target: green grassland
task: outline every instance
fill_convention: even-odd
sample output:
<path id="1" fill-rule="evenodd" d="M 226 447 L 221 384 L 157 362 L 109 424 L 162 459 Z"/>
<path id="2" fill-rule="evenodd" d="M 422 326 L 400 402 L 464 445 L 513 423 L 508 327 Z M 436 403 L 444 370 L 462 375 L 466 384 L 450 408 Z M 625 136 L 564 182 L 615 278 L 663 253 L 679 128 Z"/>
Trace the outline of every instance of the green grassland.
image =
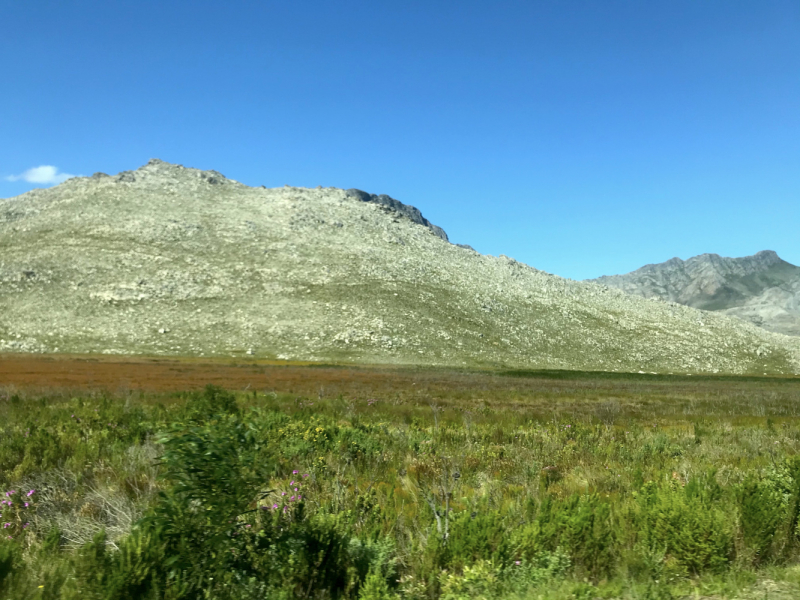
<path id="1" fill-rule="evenodd" d="M 543 371 L 489 373 L 427 369 L 407 373 L 414 385 L 298 393 L 279 389 L 168 394 L 38 393 L 0 390 L 0 514 L 0 599 L 406 599 L 517 598 L 544 599 L 796 598 L 800 596 L 800 386 L 798 378 L 691 377 Z"/>

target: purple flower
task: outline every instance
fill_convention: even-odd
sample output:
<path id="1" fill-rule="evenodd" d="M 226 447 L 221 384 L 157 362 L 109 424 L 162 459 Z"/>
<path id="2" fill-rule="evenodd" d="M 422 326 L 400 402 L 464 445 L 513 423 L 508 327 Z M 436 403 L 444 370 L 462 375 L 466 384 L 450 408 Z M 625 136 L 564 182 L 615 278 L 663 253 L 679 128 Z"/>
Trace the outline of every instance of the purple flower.
<path id="1" fill-rule="evenodd" d="M 28 501 L 27 503 L 26 501 L 24 504 L 24 508 L 25 507 L 27 508 L 29 505 Z"/>
<path id="2" fill-rule="evenodd" d="M 290 498 L 290 501 L 294 501 L 295 500 L 295 496 L 293 494 Z"/>
<path id="3" fill-rule="evenodd" d="M 298 474 L 299 472 L 298 470 L 294 470 L 293 469 L 292 474 Z"/>
<path id="4" fill-rule="evenodd" d="M 516 561 L 515 562 L 516 565 L 520 565 L 521 563 L 522 562 L 518 560 Z"/>
<path id="5" fill-rule="evenodd" d="M 5 523 L 3 527 L 4 527 L 4 529 L 9 527 L 11 524 L 12 523 L 9 522 Z"/>
<path id="6" fill-rule="evenodd" d="M 34 494 L 35 493 L 35 489 L 32 489 L 26 494 L 28 497 Z"/>
<path id="7" fill-rule="evenodd" d="M 277 509 L 278 508 L 278 504 L 274 504 L 273 507 L 273 509 Z"/>
<path id="8" fill-rule="evenodd" d="M 302 496 L 300 495 L 297 496 L 298 501 L 302 499 Z"/>
<path id="9" fill-rule="evenodd" d="M 303 474 L 302 477 L 305 478 L 309 476 L 308 474 Z"/>
<path id="10" fill-rule="evenodd" d="M 295 484 L 294 480 L 293 480 L 290 482 L 290 486 Z"/>
<path id="11" fill-rule="evenodd" d="M 27 528 L 29 524 L 30 523 L 24 523 L 23 525 L 23 529 Z"/>
<path id="12" fill-rule="evenodd" d="M 284 496 L 286 495 L 286 492 L 282 492 L 281 495 Z"/>

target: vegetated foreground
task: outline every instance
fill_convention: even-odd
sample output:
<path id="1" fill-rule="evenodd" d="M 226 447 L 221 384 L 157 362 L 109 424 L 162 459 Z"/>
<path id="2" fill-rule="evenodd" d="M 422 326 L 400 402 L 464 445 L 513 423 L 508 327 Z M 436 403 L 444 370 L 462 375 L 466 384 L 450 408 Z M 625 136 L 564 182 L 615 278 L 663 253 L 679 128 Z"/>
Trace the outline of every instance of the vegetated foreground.
<path id="1" fill-rule="evenodd" d="M 61 385 L 49 392 L 21 382 L 0 387 L 0 472 L 4 481 L 0 549 L 0 598 L 256 599 L 269 598 L 555 598 L 797 598 L 800 593 L 800 379 L 681 377 L 555 372 L 475 372 L 218 365 L 219 373 L 258 373 L 249 389 L 236 379 L 237 393 L 212 387 L 190 392 L 135 390 L 135 386 Z"/>

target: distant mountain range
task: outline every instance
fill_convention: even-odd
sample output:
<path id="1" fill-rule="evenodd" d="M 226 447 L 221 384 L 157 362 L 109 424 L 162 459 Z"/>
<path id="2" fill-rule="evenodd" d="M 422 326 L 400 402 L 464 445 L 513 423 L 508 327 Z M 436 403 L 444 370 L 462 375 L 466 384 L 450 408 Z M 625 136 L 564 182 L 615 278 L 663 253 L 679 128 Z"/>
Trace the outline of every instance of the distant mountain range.
<path id="1" fill-rule="evenodd" d="M 779 335 L 717 312 L 704 312 L 679 304 L 646 299 L 592 283 L 571 281 L 536 270 L 505 256 L 489 256 L 449 243 L 443 230 L 427 221 L 417 209 L 385 195 L 333 188 L 250 187 L 217 174 L 154 160 L 134 171 L 72 178 L 58 186 L 0 200 L 0 352 L 83 353 L 245 357 L 335 362 L 693 373 L 800 373 L 800 339 Z"/>
<path id="2" fill-rule="evenodd" d="M 685 260 L 674 258 L 661 264 L 651 264 L 624 275 L 604 276 L 590 281 L 648 298 L 657 298 L 708 311 L 713 311 L 743 319 L 770 331 L 800 337 L 800 268 L 783 260 L 773 251 L 766 250 L 751 256 L 736 258 L 722 257 L 716 254 L 704 254 Z"/>

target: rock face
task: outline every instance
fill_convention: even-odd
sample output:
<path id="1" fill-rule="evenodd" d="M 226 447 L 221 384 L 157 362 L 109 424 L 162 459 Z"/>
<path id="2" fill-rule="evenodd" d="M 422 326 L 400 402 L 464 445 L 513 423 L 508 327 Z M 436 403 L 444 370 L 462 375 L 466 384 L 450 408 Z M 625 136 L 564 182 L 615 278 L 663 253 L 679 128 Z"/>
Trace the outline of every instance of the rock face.
<path id="1" fill-rule="evenodd" d="M 664 263 L 648 265 L 625 275 L 605 276 L 591 281 L 648 298 L 658 298 L 709 311 L 715 311 L 743 319 L 770 331 L 800 337 L 800 268 L 783 260 L 773 251 L 763 251 L 754 255 L 740 258 L 728 258 L 713 254 L 704 254 L 684 261 L 676 257 Z"/>
<path id="2" fill-rule="evenodd" d="M 372 202 L 383 206 L 407 218 L 413 222 L 424 226 L 428 228 L 438 237 L 449 242 L 447 235 L 443 229 L 429 222 L 416 207 L 407 205 L 384 194 L 380 195 L 371 194 L 357 189 L 348 189 L 346 192 L 347 196 L 359 199 L 364 202 Z"/>
<path id="3" fill-rule="evenodd" d="M 252 188 L 217 174 L 152 160 L 140 169 L 113 175 L 71 179 L 58 186 L 0 201 L 0 352 L 93 352 L 158 355 L 223 356 L 374 363 L 677 372 L 800 372 L 800 339 L 774 334 L 739 320 L 673 303 L 650 300 L 591 283 L 570 281 L 538 271 L 504 256 L 487 256 L 449 243 L 413 208 L 332 188 Z"/>

